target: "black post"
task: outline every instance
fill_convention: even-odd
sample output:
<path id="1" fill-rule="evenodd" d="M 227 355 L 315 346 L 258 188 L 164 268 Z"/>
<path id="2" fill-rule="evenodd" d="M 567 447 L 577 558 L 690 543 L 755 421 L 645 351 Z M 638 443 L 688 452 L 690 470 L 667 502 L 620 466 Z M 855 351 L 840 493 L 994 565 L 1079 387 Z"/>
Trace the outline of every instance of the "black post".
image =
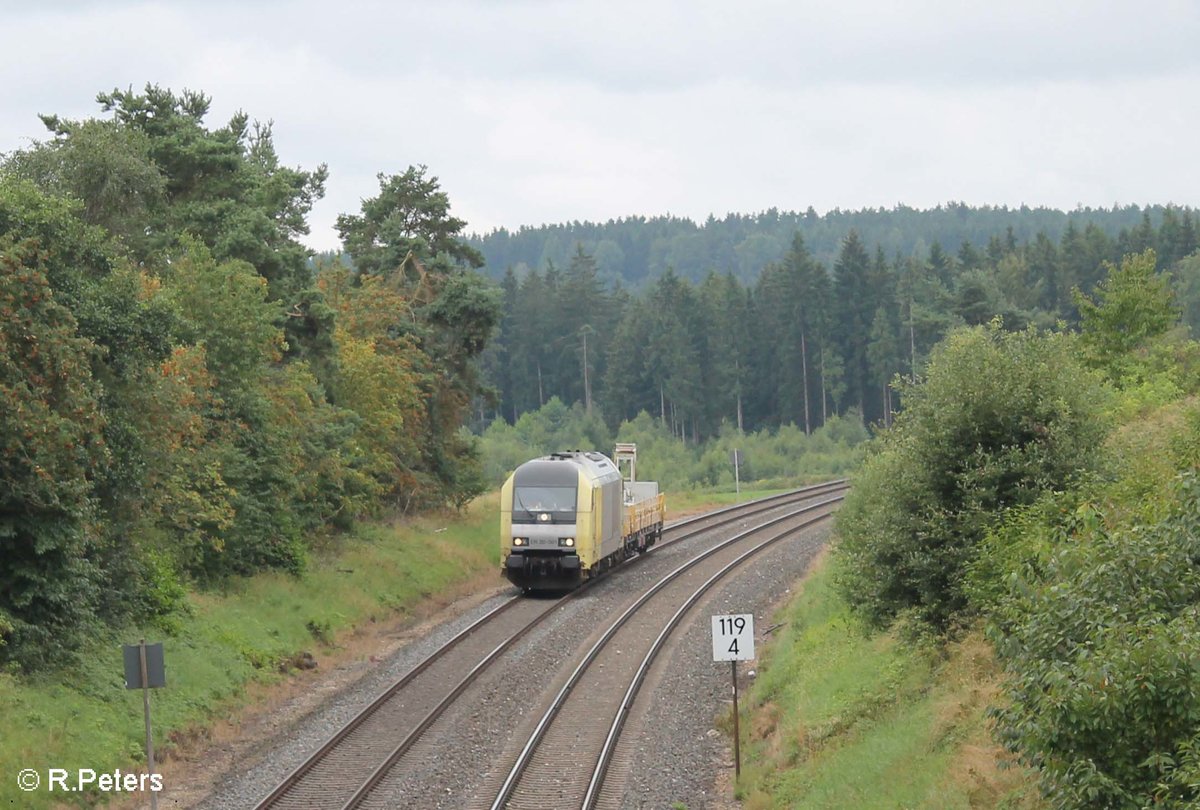
<path id="1" fill-rule="evenodd" d="M 731 661 L 733 686 L 733 717 L 734 739 L 735 767 L 735 778 L 740 778 L 740 744 L 739 721 L 738 698 L 737 673 L 737 659 Z"/>

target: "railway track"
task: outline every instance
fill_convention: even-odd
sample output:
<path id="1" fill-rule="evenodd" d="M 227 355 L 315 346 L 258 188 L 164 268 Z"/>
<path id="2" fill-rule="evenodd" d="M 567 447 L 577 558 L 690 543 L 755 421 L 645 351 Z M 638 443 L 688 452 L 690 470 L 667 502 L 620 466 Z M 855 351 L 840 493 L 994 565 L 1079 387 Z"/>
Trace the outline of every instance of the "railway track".
<path id="1" fill-rule="evenodd" d="M 405 756 L 427 730 L 471 684 L 517 642 L 574 599 L 584 597 L 592 583 L 554 601 L 511 597 L 483 616 L 402 677 L 321 746 L 256 806 L 260 808 L 362 807 L 378 784 L 402 763 Z M 625 564 L 625 570 L 658 550 L 736 522 L 751 520 L 758 515 L 846 490 L 846 481 L 834 481 L 706 513 L 672 523 L 664 529 L 665 539 L 648 553 Z"/>
<path id="2" fill-rule="evenodd" d="M 740 533 L 694 557 L 661 580 L 618 616 L 583 658 L 533 730 L 489 806 L 490 810 L 560 810 L 574 806 L 590 810 L 601 802 L 605 776 L 627 715 L 649 670 L 674 629 L 705 592 L 748 559 L 785 538 L 830 516 L 841 496 L 833 496 Z M 609 795 L 606 806 L 620 807 L 620 796 Z"/>

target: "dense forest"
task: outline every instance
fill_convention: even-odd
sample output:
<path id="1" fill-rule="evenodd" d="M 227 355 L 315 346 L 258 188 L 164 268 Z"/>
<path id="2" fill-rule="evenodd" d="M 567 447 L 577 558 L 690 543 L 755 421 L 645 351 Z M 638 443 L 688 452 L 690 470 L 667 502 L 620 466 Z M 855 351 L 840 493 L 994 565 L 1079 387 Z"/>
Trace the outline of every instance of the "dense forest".
<path id="1" fill-rule="evenodd" d="M 670 267 L 636 290 L 606 283 L 598 256 L 578 242 L 566 263 L 548 262 L 543 269 L 508 268 L 502 277 L 503 314 L 498 335 L 483 357 L 484 368 L 498 395 L 492 409 L 476 416 L 482 423 L 495 414 L 511 422 L 555 397 L 600 412 L 612 428 L 643 410 L 660 417 L 682 440 L 699 441 L 718 434 L 724 422 L 749 431 L 794 424 L 811 433 L 832 414 L 856 413 L 869 424 L 887 424 L 900 406 L 892 380 L 920 375 L 932 348 L 956 325 L 980 325 L 1000 316 L 1007 330 L 1080 323 L 1074 291 L 1090 292 L 1121 257 L 1155 249 L 1158 270 L 1171 272 L 1187 325 L 1200 327 L 1200 262 L 1192 255 L 1200 243 L 1199 223 L 1192 209 L 1164 208 L 1076 212 L 1029 212 L 1022 227 L 1039 222 L 1034 213 L 1063 224 L 1058 238 L 1040 229 L 1023 240 L 997 209 L 954 209 L 962 222 L 995 222 L 1003 229 L 960 242 L 952 252 L 937 241 L 914 252 L 888 252 L 897 239 L 871 243 L 854 228 L 842 233 L 830 262 L 822 261 L 799 231 L 792 234 L 781 258 L 756 267 L 748 280 L 710 269 L 698 282 Z M 921 234 L 942 229 L 947 208 L 899 218 Z M 619 232 L 653 239 L 657 224 L 625 221 Z M 921 246 L 922 238 L 905 231 L 901 243 Z"/>
<path id="2" fill-rule="evenodd" d="M 670 270 L 695 283 L 711 272 L 733 275 L 744 283 L 753 283 L 765 265 L 781 261 L 798 233 L 817 262 L 832 267 L 848 232 L 855 231 L 866 246 L 878 246 L 889 257 L 928 254 L 934 243 L 953 251 L 965 241 L 981 249 L 994 238 L 1020 244 L 1035 241 L 1039 234 L 1058 244 L 1070 225 L 1082 230 L 1091 224 L 1110 236 L 1141 227 L 1146 217 L 1159 224 L 1170 206 L 1117 206 L 1110 209 L 1082 207 L 1067 212 L 1043 207 L 1008 208 L 951 203 L 925 210 L 899 205 L 891 209 L 835 210 L 819 214 L 811 208 L 802 213 L 769 210 L 755 214 L 731 213 L 720 219 L 712 215 L 703 223 L 672 216 L 622 218 L 604 223 L 578 222 L 523 227 L 515 231 L 501 229 L 466 239 L 484 257 L 489 275 L 498 280 L 506 268 L 513 267 L 519 277 L 531 270 L 544 271 L 550 264 L 565 267 L 580 246 L 596 260 L 599 278 L 607 284 L 619 283 L 638 289 Z"/>
<path id="3" fill-rule="evenodd" d="M 304 170 L 280 165 L 270 129 L 239 113 L 223 126 L 207 128 L 208 97 L 149 86 L 142 92 L 100 93 L 101 117 L 79 121 L 43 116 L 51 136 L 0 161 L 0 509 L 0 661 L 31 669 L 54 663 L 101 627 L 157 619 L 168 627 L 189 583 L 210 583 L 264 569 L 301 570 L 314 543 L 362 515 L 464 503 L 482 489 L 476 443 L 459 430 L 481 388 L 474 364 L 499 318 L 495 287 L 475 272 L 483 258 L 457 238 L 465 223 L 449 215 L 449 201 L 423 167 L 380 178 L 380 193 L 336 224 L 354 269 L 335 262 L 314 266 L 302 238 L 311 206 L 323 193 L 326 167 Z"/>

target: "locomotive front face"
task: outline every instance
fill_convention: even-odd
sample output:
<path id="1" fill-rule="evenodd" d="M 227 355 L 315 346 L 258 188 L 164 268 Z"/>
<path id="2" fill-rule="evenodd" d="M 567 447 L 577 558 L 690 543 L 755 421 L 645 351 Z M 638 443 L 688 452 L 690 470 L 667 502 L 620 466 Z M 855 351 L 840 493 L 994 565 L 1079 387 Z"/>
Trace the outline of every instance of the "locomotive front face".
<path id="1" fill-rule="evenodd" d="M 576 552 L 577 534 L 577 508 L 580 468 L 568 460 L 535 460 L 522 465 L 515 472 L 512 485 L 511 532 L 511 547 L 505 571 L 510 581 L 521 587 L 553 589 L 572 588 L 579 584 L 581 573 L 579 557 Z"/>

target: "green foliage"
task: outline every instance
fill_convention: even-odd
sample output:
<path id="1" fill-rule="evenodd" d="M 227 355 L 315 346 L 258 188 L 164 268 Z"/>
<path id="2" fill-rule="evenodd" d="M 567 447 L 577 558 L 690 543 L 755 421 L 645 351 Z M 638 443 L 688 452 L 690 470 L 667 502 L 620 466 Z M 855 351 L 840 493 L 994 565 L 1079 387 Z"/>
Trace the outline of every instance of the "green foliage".
<path id="1" fill-rule="evenodd" d="M 0 175 L 0 236 L 6 236 L 17 242 L 27 239 L 33 240 L 42 252 L 41 260 L 46 277 L 60 304 L 74 311 L 86 296 L 88 282 L 108 273 L 112 266 L 106 235 L 98 229 L 85 224 L 77 218 L 82 206 L 71 200 L 47 196 L 31 183 Z"/>
<path id="2" fill-rule="evenodd" d="M 397 306 L 385 308 L 351 291 L 350 277 L 334 269 L 325 282 L 326 290 L 337 291 L 333 306 L 353 310 L 357 305 L 369 315 L 358 322 L 355 337 L 372 340 L 387 352 L 407 354 L 401 361 L 413 370 L 423 412 L 420 420 L 408 420 L 407 433 L 419 435 L 419 451 L 399 461 L 399 486 L 387 486 L 403 510 L 435 507 L 450 503 L 460 507 L 483 490 L 475 441 L 459 432 L 475 398 L 488 395 L 478 377 L 477 362 L 500 318 L 496 289 L 471 269 L 480 263 L 477 252 L 461 243 L 457 236 L 466 222 L 450 217 L 448 199 L 435 178 L 425 176 L 425 166 L 388 179 L 380 175 L 380 196 L 364 201 L 361 215 L 339 217 L 338 228 L 358 274 L 353 279 L 361 287 L 371 287 Z"/>
<path id="3" fill-rule="evenodd" d="M 1033 502 L 1041 492 L 1062 487 L 1097 463 L 1096 448 L 1104 431 L 1102 386 L 1074 358 L 1074 340 L 1067 334 L 1005 333 L 996 324 L 956 331 L 933 353 L 924 381 L 901 389 L 907 405 L 893 429 L 884 434 L 863 468 L 838 518 L 839 582 L 847 598 L 872 624 L 887 625 L 903 610 L 938 628 L 946 627 L 969 607 L 962 579 L 990 525 L 1007 509 Z"/>
<path id="4" fill-rule="evenodd" d="M 211 578 L 273 566 L 297 571 L 304 565 L 304 534 L 319 531 L 342 510 L 360 508 L 365 483 L 348 470 L 339 453 L 354 433 L 355 422 L 328 404 L 303 362 L 279 368 L 283 345 L 279 304 L 268 299 L 267 282 L 246 263 L 238 261 L 217 262 L 208 249 L 193 240 L 185 240 L 163 283 L 162 294 L 176 312 L 179 340 L 203 348 L 204 373 L 195 372 L 208 406 L 196 415 L 208 424 L 202 435 L 215 438 L 206 472 L 195 470 L 186 477 L 200 485 L 206 475 L 215 509 L 192 510 L 189 518 L 195 526 L 211 525 L 215 531 L 204 531 L 178 560 L 193 574 Z"/>
<path id="5" fill-rule="evenodd" d="M 498 485 L 518 466 L 531 458 L 563 450 L 597 450 L 611 455 L 613 441 L 605 424 L 596 414 L 589 417 L 581 403 L 569 408 L 554 396 L 540 409 L 523 414 L 513 426 L 501 420 L 494 420 L 481 435 L 481 448 L 485 480 L 492 486 Z"/>
<path id="6" fill-rule="evenodd" d="M 1042 492 L 1035 502 L 1009 509 L 999 521 L 989 529 L 980 544 L 979 551 L 967 566 L 964 587 L 973 610 L 981 615 L 992 616 L 1000 603 L 1008 596 L 1014 577 L 1038 578 L 1042 576 L 1049 559 L 1077 526 L 1095 520 L 1095 512 L 1082 487 Z"/>
<path id="7" fill-rule="evenodd" d="M 117 125 L 133 132 L 129 140 L 144 145 L 151 160 L 165 180 L 165 205 L 149 208 L 150 221 L 141 223 L 154 238 L 148 248 L 154 253 L 168 250 L 179 235 L 188 232 L 205 243 L 218 261 L 237 259 L 250 263 L 272 285 L 272 297 L 288 299 L 309 286 L 308 251 L 296 238 L 308 232 L 305 218 L 313 203 L 323 195 L 327 172 L 323 165 L 310 172 L 280 166 L 270 125 L 250 124 L 247 114 L 238 111 L 225 126 L 211 131 L 203 125 L 212 100 L 203 93 L 184 90 L 181 94 L 149 84 L 140 92 L 115 90 L 97 95 L 97 100 Z M 71 140 L 81 125 L 48 115 L 44 122 L 61 139 Z"/>
<path id="8" fill-rule="evenodd" d="M 0 482 L 0 615 L 3 619 L 5 640 L 0 656 L 28 667 L 55 661 L 82 640 L 94 618 L 96 575 L 88 558 L 89 524 L 94 515 L 93 480 L 107 458 L 102 436 L 103 422 L 98 403 L 99 389 L 89 372 L 94 346 L 76 333 L 76 325 L 69 311 L 55 299 L 36 242 L 15 243 L 0 236 Z"/>
<path id="9" fill-rule="evenodd" d="M 466 221 L 450 216 L 449 196 L 440 189 L 437 177 L 427 177 L 427 166 L 411 166 L 402 174 L 389 176 L 381 173 L 377 176 L 380 188 L 379 196 L 364 201 L 361 214 L 343 214 L 338 217 L 336 227 L 347 251 L 353 258 L 357 272 L 370 275 L 388 275 L 400 270 L 410 254 L 427 261 L 443 253 L 471 267 L 482 267 L 483 260 L 479 253 L 458 239 Z"/>
<path id="10" fill-rule="evenodd" d="M 673 435 L 659 420 L 643 412 L 634 419 L 622 423 L 614 437 L 597 414 L 589 415 L 580 403 L 569 408 L 554 397 L 543 408 L 525 413 L 513 426 L 496 419 L 480 436 L 486 481 L 497 486 L 518 465 L 534 457 L 561 450 L 580 449 L 612 453 L 614 440 L 638 444 L 638 479 L 658 481 L 663 489 L 677 491 L 697 488 L 733 490 L 736 481 L 730 459 L 733 449 L 741 449 L 744 458 L 741 474 L 742 483 L 765 482 L 778 486 L 847 474 L 858 464 L 868 434 L 858 418 L 833 418 L 810 436 L 791 424 L 775 431 L 742 434 L 727 424 L 719 436 L 702 443 L 688 443 Z"/>
<path id="11" fill-rule="evenodd" d="M 498 317 L 495 289 L 469 269 L 479 258 L 456 238 L 464 223 L 449 216 L 448 200 L 422 166 L 392 180 L 353 222 L 353 257 L 362 267 L 389 250 L 400 256 L 387 275 L 371 276 L 329 268 L 317 289 L 301 237 L 311 205 L 322 195 L 326 169 L 307 171 L 281 166 L 269 127 L 238 113 L 218 129 L 206 127 L 209 97 L 148 85 L 143 92 L 115 90 L 98 96 L 106 120 L 42 117 L 53 137 L 0 160 L 0 234 L 6 277 L 41 279 L 34 299 L 56 309 L 28 311 L 38 322 L 6 321 L 16 339 L 48 342 L 22 358 L 13 342 L 4 382 L 20 401 L 0 439 L 35 467 L 0 470 L 7 497 L 0 542 L 16 549 L 0 557 L 0 577 L 8 588 L 0 606 L 5 658 L 41 666 L 73 643 L 93 619 L 116 626 L 131 621 L 177 627 L 187 582 L 219 583 L 269 567 L 300 573 L 314 546 L 364 513 L 463 504 L 484 488 L 476 440 L 460 430 L 475 397 L 485 394 L 476 366 Z M 103 457 L 73 467 L 50 464 L 51 439 L 76 449 L 94 446 Z M 52 361 L 66 370 L 66 382 L 28 363 Z M 44 477 L 43 491 L 25 486 Z"/>
<path id="12" fill-rule="evenodd" d="M 967 808 L 1035 806 L 1026 798 L 1036 798 L 1036 786 L 1026 769 L 1004 767 L 990 738 L 985 704 L 999 677 L 998 667 L 982 639 L 974 632 L 955 644 L 914 643 L 899 632 L 873 634 L 865 632 L 831 581 L 827 566 L 808 573 L 792 600 L 770 620 L 775 630 L 760 648 L 757 676 L 742 698 L 742 773 L 735 790 L 746 810 L 774 808 Z"/>
<path id="13" fill-rule="evenodd" d="M 1161 519 L 1114 526 L 1102 511 L 1084 505 L 1065 526 L 1057 521 L 1051 531 L 1064 533 L 1070 542 L 1060 542 L 1042 564 L 1013 574 L 1008 595 L 997 608 L 994 636 L 1010 676 L 1007 691 L 1010 703 L 997 712 L 998 731 L 1006 744 L 1028 762 L 1040 768 L 1045 790 L 1055 807 L 1190 807 L 1200 800 L 1195 779 L 1195 735 L 1200 716 L 1200 611 L 1200 573 L 1195 564 L 1200 555 L 1200 483 L 1189 473 L 1178 481 L 1169 513 Z"/>
<path id="14" fill-rule="evenodd" d="M 961 363 L 955 381 L 961 397 L 944 388 L 934 409 L 924 408 L 921 388 L 906 393 L 907 411 L 868 464 L 842 517 L 851 553 L 841 584 L 863 594 L 866 614 L 884 619 L 897 611 L 891 600 L 924 598 L 894 586 L 920 580 L 919 555 L 933 546 L 944 560 L 951 543 L 974 542 L 963 550 L 964 565 L 944 580 L 974 610 L 989 616 L 989 632 L 1006 671 L 1005 702 L 993 712 L 1000 740 L 1026 764 L 1038 769 L 1045 798 L 1055 807 L 1192 807 L 1199 801 L 1195 741 L 1200 715 L 1200 662 L 1195 655 L 1200 582 L 1196 570 L 1200 487 L 1195 480 L 1197 407 L 1185 394 L 1196 390 L 1196 346 L 1173 327 L 1178 315 L 1165 277 L 1157 274 L 1153 252 L 1143 252 L 1104 268 L 1109 274 L 1092 299 L 1076 293 L 1083 328 L 1077 342 L 1063 335 L 1048 338 L 1081 348 L 1084 360 L 1118 385 L 1115 396 L 1103 396 L 1080 371 L 1023 354 L 1022 368 L 1063 388 L 1043 385 L 1031 402 L 1049 401 L 1064 421 L 1056 432 L 1044 413 L 1029 422 L 1030 409 L 1013 406 L 1011 390 L 1037 392 L 1002 359 L 981 353 L 977 363 Z M 1016 453 L 1030 441 L 1004 424 L 1023 419 L 1049 440 L 1048 447 Z M 946 429 L 965 412 L 984 416 L 989 430 Z M 1096 410 L 1121 424 L 1101 447 Z M 933 356 L 927 386 L 935 383 L 941 356 L 954 347 L 954 336 Z M 915 461 L 935 459 L 946 474 L 930 478 Z M 975 448 L 975 453 L 926 453 L 928 441 L 941 448 Z M 882 495 L 877 504 L 853 503 L 864 490 Z M 962 400 L 1001 403 L 991 415 Z M 1075 252 L 1074 278 L 1089 273 Z M 871 537 L 884 537 L 914 538 L 889 545 Z M 1056 454 L 1073 464 L 1052 463 Z M 981 438 L 992 452 L 980 454 Z"/>
<path id="15" fill-rule="evenodd" d="M 219 390 L 229 393 L 254 387 L 269 363 L 280 359 L 283 346 L 283 335 L 278 323 L 281 317 L 281 305 L 268 299 L 266 281 L 244 262 L 230 261 L 218 264 L 208 249 L 192 240 L 185 240 L 180 253 L 172 262 L 164 280 L 164 292 L 176 311 L 179 324 L 178 337 L 186 343 L 204 346 L 207 366 L 213 373 Z"/>
<path id="16" fill-rule="evenodd" d="M 356 627 L 380 627 L 414 614 L 432 595 L 440 599 L 477 591 L 478 581 L 495 579 L 498 502 L 494 497 L 471 507 L 462 518 L 448 522 L 445 514 L 407 520 L 401 528 L 363 525 L 325 545 L 300 577 L 270 571 L 227 581 L 223 589 L 188 593 L 185 611 L 176 611 L 170 636 L 161 637 L 162 629 L 136 625 L 114 632 L 101 629 L 88 640 L 77 663 L 65 670 L 24 677 L 0 671 L 0 714 L 6 721 L 0 742 L 0 769 L 11 774 L 27 766 L 44 771 L 50 767 L 136 770 L 144 760 L 144 733 L 140 693 L 121 688 L 121 646 L 142 636 L 165 643 L 169 687 L 153 693 L 156 756 L 177 759 L 179 744 L 244 708 L 259 690 L 248 687 L 282 681 L 281 670 L 307 650 L 324 670 L 347 658 L 347 652 L 326 646 L 343 644 Z M 19 791 L 15 779 L 0 781 L 0 807 L 37 808 L 61 807 L 60 793 Z M 80 806 L 101 806 L 101 795 L 78 796 Z M 309 622 L 325 639 L 314 639 Z"/>
<path id="17" fill-rule="evenodd" d="M 1126 256 L 1119 266 L 1106 263 L 1107 278 L 1096 288 L 1094 300 L 1076 290 L 1074 296 L 1081 318 L 1081 342 L 1091 361 L 1096 367 L 1105 369 L 1114 380 L 1120 380 L 1129 375 L 1120 368 L 1126 364 L 1132 351 L 1164 333 L 1179 320 L 1180 312 L 1174 301 L 1174 295 L 1167 277 L 1156 274 L 1156 256 L 1152 249 L 1139 254 Z"/>
<path id="18" fill-rule="evenodd" d="M 13 175 L 31 180 L 41 189 L 56 196 L 73 198 L 82 204 L 81 217 L 87 223 L 98 226 L 121 241 L 134 256 L 145 256 L 149 250 L 151 237 L 147 233 L 146 222 L 162 213 L 166 194 L 166 178 L 151 157 L 152 139 L 144 132 L 117 122 L 91 119 L 81 122 L 53 121 L 56 134 L 52 141 L 35 143 L 31 148 L 15 153 L 5 168 Z"/>
<path id="19" fill-rule="evenodd" d="M 745 283 L 752 282 L 765 265 L 782 260 L 798 231 L 816 259 L 828 267 L 833 264 L 847 233 L 853 229 L 872 250 L 878 244 L 887 256 L 929 255 L 930 245 L 958 246 L 966 242 L 978 249 L 988 245 L 985 261 L 994 261 L 1021 241 L 1043 234 L 1052 247 L 1062 240 L 1073 222 L 1080 242 L 1096 242 L 1087 225 L 1120 252 L 1099 257 L 1110 260 L 1141 249 L 1143 223 L 1152 218 L 1150 239 L 1155 242 L 1155 223 L 1160 231 L 1170 227 L 1172 249 L 1162 255 L 1168 264 L 1196 250 L 1196 210 L 1165 205 L 1080 208 L 1069 211 L 1030 207 L 980 206 L 953 203 L 922 210 L 901 204 L 890 208 L 836 209 L 827 212 L 766 210 L 753 213 L 734 213 L 701 221 L 670 215 L 625 217 L 599 222 L 576 221 L 523 227 L 518 230 L 499 229 L 470 238 L 497 279 L 507 267 L 543 270 L 548 261 L 564 266 L 580 243 L 586 252 L 605 257 L 604 268 L 611 278 L 632 285 L 655 279 L 669 267 L 688 280 L 699 281 L 711 270 L 731 273 Z M 1071 284 L 1090 288 L 1088 278 L 1078 278 L 1062 288 L 1062 300 L 1068 303 Z M 945 258 L 960 263 L 953 255 Z"/>
<path id="20" fill-rule="evenodd" d="M 1172 288 L 1180 305 L 1182 322 L 1188 327 L 1193 335 L 1200 335 L 1200 251 L 1184 258 L 1175 263 L 1172 274 Z"/>
<path id="21" fill-rule="evenodd" d="M 672 218 L 570 224 L 496 232 L 476 241 L 488 256 L 493 277 L 503 272 L 504 311 L 497 341 L 484 358 L 484 368 L 498 395 L 493 412 L 511 422 L 554 397 L 600 408 L 611 429 L 645 409 L 670 424 L 678 436 L 702 441 L 719 434 L 723 420 L 750 431 L 795 423 L 811 433 L 830 414 L 857 410 L 867 424 L 887 426 L 903 404 L 891 383 L 897 375 L 920 376 L 933 346 L 957 325 L 982 325 L 1000 317 L 1008 330 L 1047 329 L 1081 320 L 1071 289 L 1093 290 L 1111 262 L 1157 245 L 1157 270 L 1172 270 L 1184 307 L 1200 312 L 1189 256 L 1199 245 L 1193 210 L 1164 207 L 1060 212 L 953 207 L 924 212 L 910 210 L 789 214 L 775 211 L 696 224 Z M 1109 377 L 1141 386 L 1143 370 L 1136 364 Z M 1161 401 L 1162 386 L 1145 392 L 1148 403 Z M 626 263 L 614 278 L 610 262 Z M 1125 329 L 1114 309 L 1113 328 Z M 983 222 L 994 223 L 995 232 L 982 232 Z M 956 256 L 942 247 L 959 244 Z"/>

